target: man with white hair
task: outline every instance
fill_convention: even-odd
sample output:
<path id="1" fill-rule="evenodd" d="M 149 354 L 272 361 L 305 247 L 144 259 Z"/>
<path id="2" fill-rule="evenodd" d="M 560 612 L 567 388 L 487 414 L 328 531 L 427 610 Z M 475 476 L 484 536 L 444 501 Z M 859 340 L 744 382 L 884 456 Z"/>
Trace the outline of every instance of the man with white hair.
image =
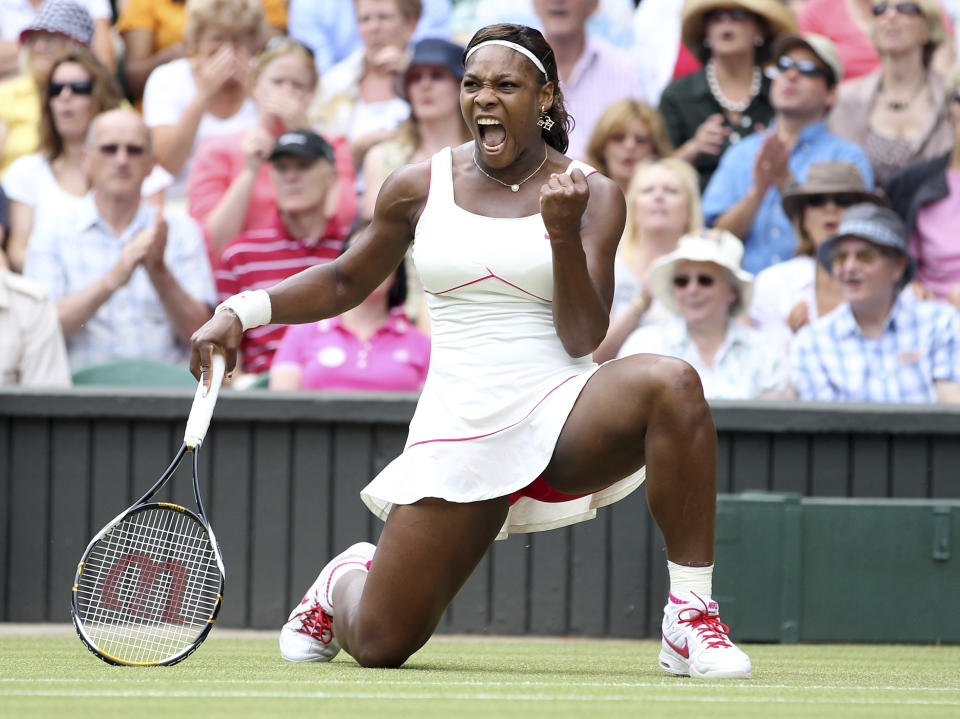
<path id="1" fill-rule="evenodd" d="M 211 314 L 215 299 L 213 280 L 201 232 L 193 220 L 180 216 L 163 216 L 152 206 L 141 202 L 141 186 L 154 164 L 149 135 L 141 117 L 134 110 L 120 109 L 99 114 L 91 124 L 84 150 L 84 165 L 93 188 L 84 200 L 38 219 L 30 240 L 23 274 L 36 280 L 55 299 L 72 369 L 122 358 L 145 358 L 174 363 L 184 360 L 190 336 Z"/>

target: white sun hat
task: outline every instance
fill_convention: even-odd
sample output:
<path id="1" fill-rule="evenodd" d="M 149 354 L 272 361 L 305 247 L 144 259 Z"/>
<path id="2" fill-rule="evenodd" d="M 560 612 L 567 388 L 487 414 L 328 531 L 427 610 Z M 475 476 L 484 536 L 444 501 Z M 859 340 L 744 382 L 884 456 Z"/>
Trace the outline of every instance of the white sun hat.
<path id="1" fill-rule="evenodd" d="M 728 231 L 715 228 L 685 235 L 681 237 L 675 250 L 669 254 L 662 257 L 653 264 L 650 271 L 650 282 L 651 294 L 673 313 L 679 314 L 679 308 L 674 296 L 673 279 L 678 264 L 684 261 L 709 262 L 717 265 L 725 271 L 732 284 L 737 290 L 738 298 L 731 309 L 731 314 L 735 316 L 749 308 L 753 290 L 753 275 L 742 269 L 743 244 L 737 237 Z"/>

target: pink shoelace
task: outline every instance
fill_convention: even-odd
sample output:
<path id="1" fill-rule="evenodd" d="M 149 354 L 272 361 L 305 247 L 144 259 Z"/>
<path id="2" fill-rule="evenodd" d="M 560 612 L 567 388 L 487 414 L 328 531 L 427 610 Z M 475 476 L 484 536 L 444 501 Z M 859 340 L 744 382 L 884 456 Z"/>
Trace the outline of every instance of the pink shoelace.
<path id="1" fill-rule="evenodd" d="M 332 626 L 332 618 L 323 610 L 318 602 L 314 602 L 312 606 L 301 613 L 301 627 L 296 630 L 308 635 L 326 645 L 330 643 L 334 637 Z"/>
<path id="2" fill-rule="evenodd" d="M 690 625 L 710 648 L 730 647 L 727 635 L 730 631 L 729 627 L 722 622 L 716 614 L 712 616 L 707 612 L 695 607 L 682 609 L 678 616 L 678 623 Z"/>

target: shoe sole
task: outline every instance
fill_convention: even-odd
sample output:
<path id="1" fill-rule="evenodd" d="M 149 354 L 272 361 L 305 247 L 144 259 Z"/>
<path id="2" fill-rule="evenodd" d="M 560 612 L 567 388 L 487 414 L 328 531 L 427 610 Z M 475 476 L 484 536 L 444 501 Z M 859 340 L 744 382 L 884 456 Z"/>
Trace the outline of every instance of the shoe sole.
<path id="1" fill-rule="evenodd" d="M 697 679 L 751 679 L 751 670 L 744 671 L 740 670 L 728 671 L 700 672 L 686 660 L 666 645 L 662 645 L 661 651 L 659 655 L 659 664 L 661 668 L 670 673 L 680 676 L 687 676 Z"/>

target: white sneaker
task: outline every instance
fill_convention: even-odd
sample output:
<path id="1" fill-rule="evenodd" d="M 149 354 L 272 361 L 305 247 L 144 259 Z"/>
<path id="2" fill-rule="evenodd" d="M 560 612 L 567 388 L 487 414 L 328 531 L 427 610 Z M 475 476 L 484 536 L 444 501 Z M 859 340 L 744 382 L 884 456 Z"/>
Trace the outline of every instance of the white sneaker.
<path id="1" fill-rule="evenodd" d="M 317 661 L 329 662 L 339 653 L 340 647 L 332 630 L 333 610 L 331 602 L 334 583 L 345 571 L 361 569 L 368 570 L 376 548 L 373 544 L 362 542 L 353 545 L 330 561 L 323 569 L 315 581 L 308 589 L 298 606 L 294 608 L 281 630 L 279 642 L 282 657 L 288 661 L 299 662 Z"/>
<path id="2" fill-rule="evenodd" d="M 718 602 L 694 594 L 695 599 L 685 602 L 671 593 L 665 606 L 662 627 L 662 646 L 659 656 L 660 667 L 674 674 L 704 679 L 731 678 L 751 678 L 751 662 L 748 656 L 729 640 L 729 627 L 719 620 Z"/>

